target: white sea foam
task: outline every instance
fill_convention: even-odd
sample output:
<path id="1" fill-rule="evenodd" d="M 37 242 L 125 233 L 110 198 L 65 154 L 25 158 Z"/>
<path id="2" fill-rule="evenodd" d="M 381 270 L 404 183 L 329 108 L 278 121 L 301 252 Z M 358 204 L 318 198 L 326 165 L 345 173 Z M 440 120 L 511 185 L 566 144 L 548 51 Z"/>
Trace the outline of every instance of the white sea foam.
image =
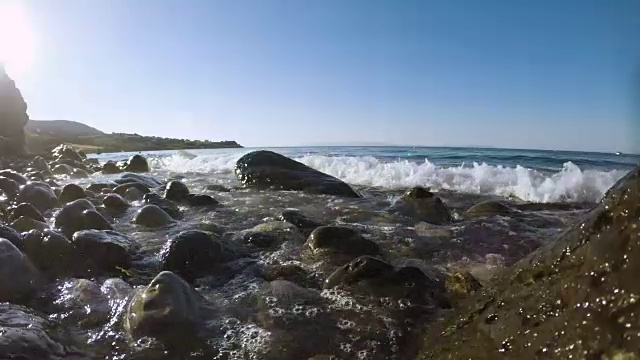
<path id="1" fill-rule="evenodd" d="M 561 171 L 549 174 L 519 166 L 515 167 L 494 166 L 483 163 L 475 163 L 471 166 L 460 166 L 444 167 L 435 165 L 426 159 L 422 162 L 403 161 L 385 162 L 373 157 L 342 157 L 314 155 L 293 158 L 316 169 L 341 179 L 350 184 L 379 187 L 389 189 L 400 189 L 418 185 L 427 186 L 436 191 L 443 189 L 467 193 L 512 196 L 528 201 L 539 202 L 570 201 L 575 202 L 582 201 L 597 202 L 611 186 L 627 172 L 620 170 L 605 171 L 583 170 L 571 162 L 565 163 Z M 158 160 L 157 167 L 174 172 L 189 172 L 223 174 L 231 174 L 236 161 L 241 156 L 249 151 L 201 155 L 194 158 L 176 155 Z"/>

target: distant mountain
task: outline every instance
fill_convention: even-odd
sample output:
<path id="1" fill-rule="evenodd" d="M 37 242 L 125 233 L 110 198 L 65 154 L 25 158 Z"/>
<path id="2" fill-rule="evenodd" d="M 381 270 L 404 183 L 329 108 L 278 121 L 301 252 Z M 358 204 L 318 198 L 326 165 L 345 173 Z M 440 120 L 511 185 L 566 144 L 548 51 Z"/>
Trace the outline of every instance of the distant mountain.
<path id="1" fill-rule="evenodd" d="M 34 120 L 30 120 L 25 127 L 26 131 L 33 134 L 57 136 L 62 136 L 66 137 L 71 136 L 98 136 L 105 134 L 101 131 L 79 122 L 66 120 L 52 120 L 46 121 Z"/>

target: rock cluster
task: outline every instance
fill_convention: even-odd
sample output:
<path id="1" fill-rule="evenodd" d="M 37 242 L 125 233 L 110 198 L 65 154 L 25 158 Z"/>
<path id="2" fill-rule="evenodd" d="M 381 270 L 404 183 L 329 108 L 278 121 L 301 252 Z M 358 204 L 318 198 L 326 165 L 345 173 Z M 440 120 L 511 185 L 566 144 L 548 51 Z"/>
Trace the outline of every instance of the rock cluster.
<path id="1" fill-rule="evenodd" d="M 26 152 L 25 135 L 24 128 L 29 119 L 27 112 L 27 105 L 22 96 L 21 92 L 16 86 L 14 81 L 10 78 L 1 63 L 0 66 L 0 152 L 3 156 L 16 155 L 21 155 Z"/>

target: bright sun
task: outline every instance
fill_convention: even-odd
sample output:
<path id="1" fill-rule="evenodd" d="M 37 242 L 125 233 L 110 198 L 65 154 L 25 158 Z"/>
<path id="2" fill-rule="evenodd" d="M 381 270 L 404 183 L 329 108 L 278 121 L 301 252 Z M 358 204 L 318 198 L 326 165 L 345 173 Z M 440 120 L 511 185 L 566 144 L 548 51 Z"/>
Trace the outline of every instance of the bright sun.
<path id="1" fill-rule="evenodd" d="M 27 12 L 23 2 L 19 0 L 0 0 L 0 62 L 4 64 L 7 71 L 11 76 L 18 77 L 26 73 L 30 68 L 34 59 L 34 36 Z"/>

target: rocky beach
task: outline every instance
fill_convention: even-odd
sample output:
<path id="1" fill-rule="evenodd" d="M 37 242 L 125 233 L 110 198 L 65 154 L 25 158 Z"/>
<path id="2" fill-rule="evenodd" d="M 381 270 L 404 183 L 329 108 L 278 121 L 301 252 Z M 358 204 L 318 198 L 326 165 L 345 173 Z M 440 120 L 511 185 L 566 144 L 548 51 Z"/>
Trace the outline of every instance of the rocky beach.
<path id="1" fill-rule="evenodd" d="M 1 92 L 0 239 L 0 359 L 570 359 L 637 359 L 640 353 L 639 274 L 640 168 L 633 169 L 624 177 L 608 172 L 616 181 L 605 194 L 591 184 L 576 192 L 572 187 L 548 201 L 535 201 L 494 191 L 460 191 L 453 186 L 434 188 L 419 185 L 386 187 L 350 183 L 271 150 L 247 150 L 233 159 L 233 169 L 219 173 L 195 170 L 176 172 L 167 167 L 167 161 L 197 163 L 199 156 L 183 152 L 168 157 L 137 153 L 120 160 L 89 157 L 64 143 L 38 156 L 28 153 L 24 143 L 26 104 L 9 77 L 0 79 Z M 548 188 L 548 179 L 536 189 Z"/>

